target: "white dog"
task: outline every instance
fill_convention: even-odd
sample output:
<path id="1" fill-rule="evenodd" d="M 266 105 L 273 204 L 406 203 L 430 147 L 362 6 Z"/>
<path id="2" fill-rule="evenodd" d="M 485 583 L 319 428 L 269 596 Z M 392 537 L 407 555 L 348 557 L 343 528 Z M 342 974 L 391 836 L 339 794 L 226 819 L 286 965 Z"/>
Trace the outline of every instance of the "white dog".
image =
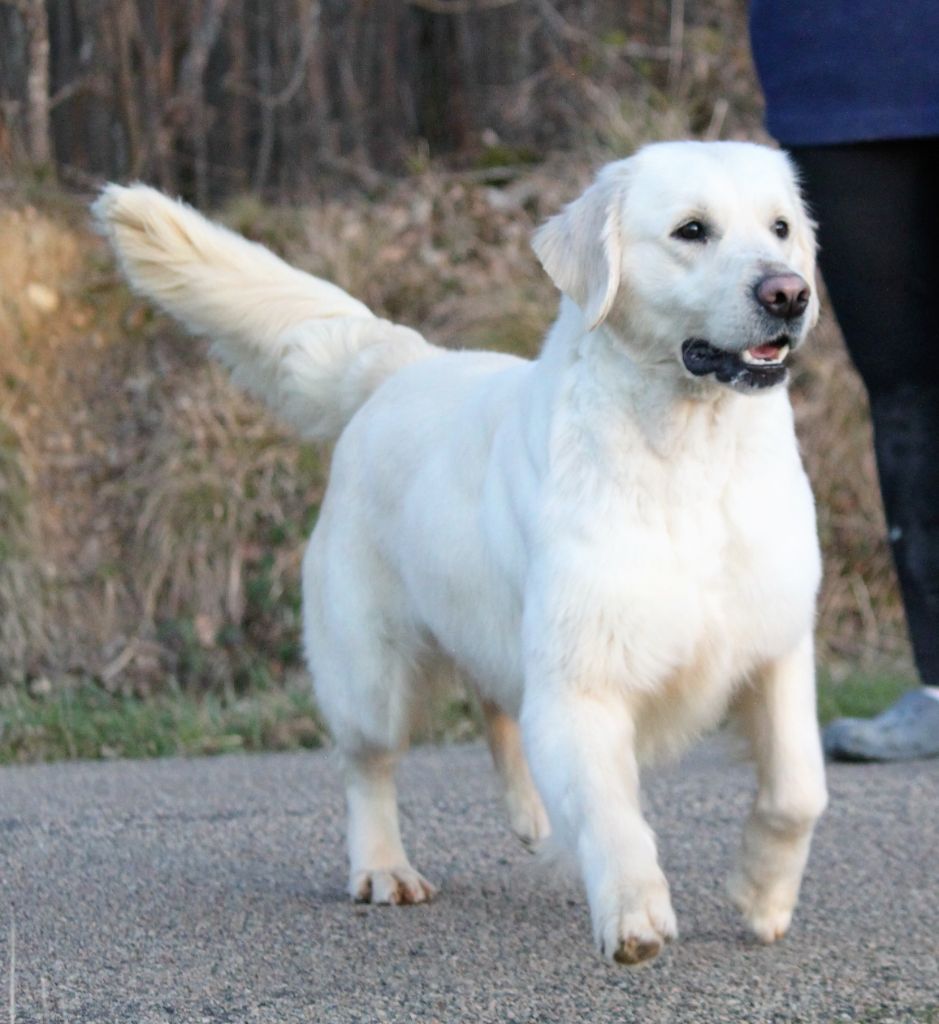
<path id="1" fill-rule="evenodd" d="M 813 234 L 790 165 L 781 153 L 744 143 L 666 143 L 605 167 L 585 194 L 536 232 L 534 250 L 562 294 L 560 312 L 538 359 L 439 349 L 408 329 L 376 318 L 358 301 L 146 187 L 107 187 L 94 209 L 132 285 L 197 332 L 207 334 L 234 377 L 310 438 L 337 438 L 330 483 L 303 568 L 305 644 L 319 703 L 345 758 L 352 897 L 378 903 L 420 903 L 435 890 L 411 865 L 400 841 L 393 771 L 430 666 L 443 655 L 457 664 L 480 696 L 513 827 L 525 843 L 536 844 L 551 830 L 577 859 L 586 888 L 597 945 L 604 955 L 628 964 L 651 958 L 677 931 L 668 886 L 640 806 L 639 763 L 679 750 L 731 710 L 751 737 L 759 785 L 730 892 L 758 938 L 770 942 L 786 933 L 826 790 L 815 712 L 812 632 L 820 565 L 813 502 L 794 436 L 785 362 L 817 319 Z"/>

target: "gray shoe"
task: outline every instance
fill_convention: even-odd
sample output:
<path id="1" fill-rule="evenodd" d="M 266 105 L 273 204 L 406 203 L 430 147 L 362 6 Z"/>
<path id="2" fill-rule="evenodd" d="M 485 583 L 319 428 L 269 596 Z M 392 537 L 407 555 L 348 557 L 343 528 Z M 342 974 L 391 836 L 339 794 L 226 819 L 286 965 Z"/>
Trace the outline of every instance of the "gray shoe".
<path id="1" fill-rule="evenodd" d="M 939 756 L 939 701 L 917 689 L 904 694 L 888 709 L 873 719 L 844 718 L 835 721 L 823 730 L 823 745 L 826 756 L 831 759 L 845 761 L 897 761 Z"/>

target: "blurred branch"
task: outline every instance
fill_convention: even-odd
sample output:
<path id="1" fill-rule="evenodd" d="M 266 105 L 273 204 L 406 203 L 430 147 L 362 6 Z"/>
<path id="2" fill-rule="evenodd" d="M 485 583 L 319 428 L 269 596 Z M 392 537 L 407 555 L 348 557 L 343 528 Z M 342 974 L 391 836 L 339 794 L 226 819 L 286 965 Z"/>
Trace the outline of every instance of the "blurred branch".
<path id="1" fill-rule="evenodd" d="M 434 13 L 452 15 L 459 15 L 471 13 L 480 10 L 491 10 L 509 6 L 520 1 L 518 0 L 407 0 L 409 5 Z"/>
<path id="2" fill-rule="evenodd" d="M 201 90 L 203 78 L 209 55 L 217 40 L 228 0 L 209 0 L 198 28 L 194 34 L 180 70 L 180 83 L 183 91 L 191 95 Z"/>
<path id="3" fill-rule="evenodd" d="M 670 17 L 668 87 L 669 92 L 674 92 L 678 84 L 684 56 L 683 51 L 685 20 L 685 0 L 671 0 L 670 11 Z"/>
<path id="4" fill-rule="evenodd" d="M 100 88 L 101 83 L 99 77 L 94 75 L 88 75 L 76 78 L 54 92 L 49 101 L 50 111 L 55 109 L 75 96 L 86 91 L 92 91 L 96 87 Z"/>
<path id="5" fill-rule="evenodd" d="M 270 109 L 274 109 L 287 105 L 295 96 L 304 82 L 304 78 L 316 39 L 319 16 L 319 0 L 315 0 L 309 7 L 309 17 L 302 22 L 301 29 L 300 47 L 290 76 L 284 87 L 275 93 L 269 93 L 251 88 L 236 81 L 226 81 L 225 86 L 226 91 L 234 95 L 245 96 Z"/>
<path id="6" fill-rule="evenodd" d="M 670 61 L 674 52 L 671 46 L 653 46 L 632 41 L 613 43 L 598 41 L 594 34 L 578 27 L 566 20 L 549 0 L 536 0 L 538 8 L 541 12 L 545 22 L 557 36 L 571 42 L 579 43 L 583 45 L 609 47 L 618 51 L 628 58 Z"/>
<path id="7" fill-rule="evenodd" d="M 704 136 L 707 141 L 715 141 L 720 139 L 725 120 L 730 107 L 729 101 L 724 97 L 719 97 L 716 101 L 714 105 L 710 122 Z"/>

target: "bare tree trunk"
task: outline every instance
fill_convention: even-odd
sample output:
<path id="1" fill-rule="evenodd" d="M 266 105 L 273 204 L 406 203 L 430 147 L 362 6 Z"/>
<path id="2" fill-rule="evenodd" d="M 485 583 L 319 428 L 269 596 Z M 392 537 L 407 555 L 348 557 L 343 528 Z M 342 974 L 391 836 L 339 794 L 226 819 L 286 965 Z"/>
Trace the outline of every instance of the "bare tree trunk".
<path id="1" fill-rule="evenodd" d="M 143 163 L 141 130 L 143 126 L 138 107 L 133 66 L 133 53 L 136 22 L 136 12 L 132 0 L 125 0 L 115 12 L 115 42 L 119 107 L 127 149 L 127 168 L 132 177 L 138 177 Z"/>
<path id="2" fill-rule="evenodd" d="M 12 135 L 7 126 L 7 117 L 2 105 L 0 105 L 0 167 L 8 166 L 12 164 L 13 156 L 13 142 Z"/>
<path id="3" fill-rule="evenodd" d="M 254 191 L 262 192 L 268 178 L 273 150 L 275 131 L 275 109 L 263 100 L 270 97 L 272 93 L 272 43 L 269 12 L 266 4 L 262 3 L 258 13 L 258 39 L 259 43 L 257 77 L 259 92 L 262 98 L 261 107 L 261 130 L 256 163 L 254 168 L 253 183 Z"/>
<path id="4" fill-rule="evenodd" d="M 50 120 L 50 72 L 49 57 L 50 51 L 49 26 L 45 0 L 30 0 L 27 6 L 27 22 L 29 33 L 29 70 L 27 82 L 29 133 L 31 158 L 35 167 L 45 169 L 52 167 L 52 144 Z"/>
<path id="5" fill-rule="evenodd" d="M 249 114 L 248 101 L 245 93 L 249 64 L 248 26 L 246 22 L 247 8 L 244 0 L 237 0 L 237 5 L 230 20 L 227 40 L 230 53 L 230 66 L 226 77 L 231 94 L 229 125 L 229 163 L 237 190 L 242 190 L 250 179 L 248 171 L 250 166 L 249 135 Z"/>
<path id="6" fill-rule="evenodd" d="M 191 143 L 193 147 L 196 197 L 198 205 L 207 206 L 209 196 L 208 165 L 208 114 L 205 98 L 205 74 L 210 55 L 218 39 L 228 0 L 206 0 L 200 19 L 194 28 L 190 45 L 182 63 L 180 78 L 182 98 L 185 105 Z"/>
<path id="7" fill-rule="evenodd" d="M 26 83 L 28 138 L 28 149 L 31 162 L 36 169 L 49 170 L 53 169 L 53 156 L 50 112 L 50 52 L 49 23 L 45 0 L 0 0 L 15 8 L 22 17 L 27 31 L 28 47 L 28 65 Z"/>
<path id="8" fill-rule="evenodd" d="M 158 40 L 156 67 L 156 93 L 160 106 L 157 116 L 157 127 L 155 141 L 156 155 L 160 186 L 166 190 L 174 193 L 177 189 L 176 142 L 178 131 L 178 115 L 171 105 L 175 92 L 175 78 L 173 58 L 174 42 L 174 14 L 172 0 L 156 0 L 156 20 Z"/>
<path id="9" fill-rule="evenodd" d="M 353 160 L 364 167 L 369 165 L 367 137 L 365 126 L 365 102 L 356 71 L 354 56 L 358 56 L 363 21 L 368 13 L 367 4 L 359 0 L 354 0 L 343 14 L 344 22 L 342 26 L 343 39 L 342 48 L 338 56 L 338 76 L 343 126 L 349 140 Z"/>

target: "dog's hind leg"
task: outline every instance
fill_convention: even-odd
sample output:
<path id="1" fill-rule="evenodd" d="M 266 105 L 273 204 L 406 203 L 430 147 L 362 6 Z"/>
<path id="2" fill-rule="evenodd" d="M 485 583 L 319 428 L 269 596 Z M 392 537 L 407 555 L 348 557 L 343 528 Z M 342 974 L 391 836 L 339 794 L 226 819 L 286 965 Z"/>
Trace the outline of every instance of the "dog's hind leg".
<path id="1" fill-rule="evenodd" d="M 519 724 L 491 701 L 483 699 L 481 703 L 489 746 L 502 787 L 512 829 L 525 846 L 533 851 L 548 836 L 550 829 L 547 814 L 532 779 L 524 752 Z"/>
<path id="2" fill-rule="evenodd" d="M 739 697 L 736 709 L 749 736 L 757 765 L 758 792 L 745 829 L 741 861 L 729 884 L 731 897 L 760 941 L 772 942 L 782 937 L 788 929 L 797 899 L 815 823 L 827 803 L 823 758 L 816 715 L 813 646 L 809 636 L 794 651 L 769 665 Z"/>
<path id="3" fill-rule="evenodd" d="M 412 904 L 424 902 L 434 896 L 435 888 L 411 866 L 403 845 L 399 824 L 395 768 L 399 757 L 408 744 L 410 721 L 409 706 L 414 673 L 373 637 L 365 636 L 355 652 L 347 651 L 346 674 L 323 673 L 324 657 L 310 658 L 322 669 L 316 673 L 317 690 L 324 713 L 333 732 L 341 758 L 347 801 L 347 844 L 349 860 L 349 893 L 356 901 L 380 904 Z"/>
<path id="4" fill-rule="evenodd" d="M 304 559 L 304 643 L 319 706 L 335 740 L 343 769 L 348 813 L 349 894 L 358 901 L 387 904 L 415 904 L 431 899 L 435 889 L 410 864 L 401 840 L 394 773 L 396 762 L 408 744 L 415 693 L 424 679 L 407 628 L 380 599 L 388 592 L 382 589 L 381 564 L 371 559 L 368 546 L 355 536 L 332 533 L 326 545 L 327 531 L 335 528 L 327 502 Z M 343 529 L 350 527 L 347 519 L 339 522 Z"/>
<path id="5" fill-rule="evenodd" d="M 416 904 L 432 899 L 436 889 L 411 866 L 403 846 L 400 833 L 394 772 L 396 757 L 393 753 L 371 751 L 345 756 L 345 775 L 348 810 L 348 845 L 350 864 L 349 894 L 357 901 L 381 904 Z"/>
<path id="6" fill-rule="evenodd" d="M 318 651 L 310 657 L 320 705 L 334 735 L 342 763 L 348 810 L 347 838 L 350 872 L 349 893 L 356 901 L 384 904 L 415 904 L 432 898 L 435 888 L 411 866 L 402 842 L 399 824 L 395 769 L 398 758 L 407 745 L 411 723 L 410 706 L 413 689 L 418 683 L 417 671 L 374 634 L 363 633 L 356 645 L 342 644 L 342 638 L 323 636 Z M 333 644 L 345 655 L 339 661 Z"/>

